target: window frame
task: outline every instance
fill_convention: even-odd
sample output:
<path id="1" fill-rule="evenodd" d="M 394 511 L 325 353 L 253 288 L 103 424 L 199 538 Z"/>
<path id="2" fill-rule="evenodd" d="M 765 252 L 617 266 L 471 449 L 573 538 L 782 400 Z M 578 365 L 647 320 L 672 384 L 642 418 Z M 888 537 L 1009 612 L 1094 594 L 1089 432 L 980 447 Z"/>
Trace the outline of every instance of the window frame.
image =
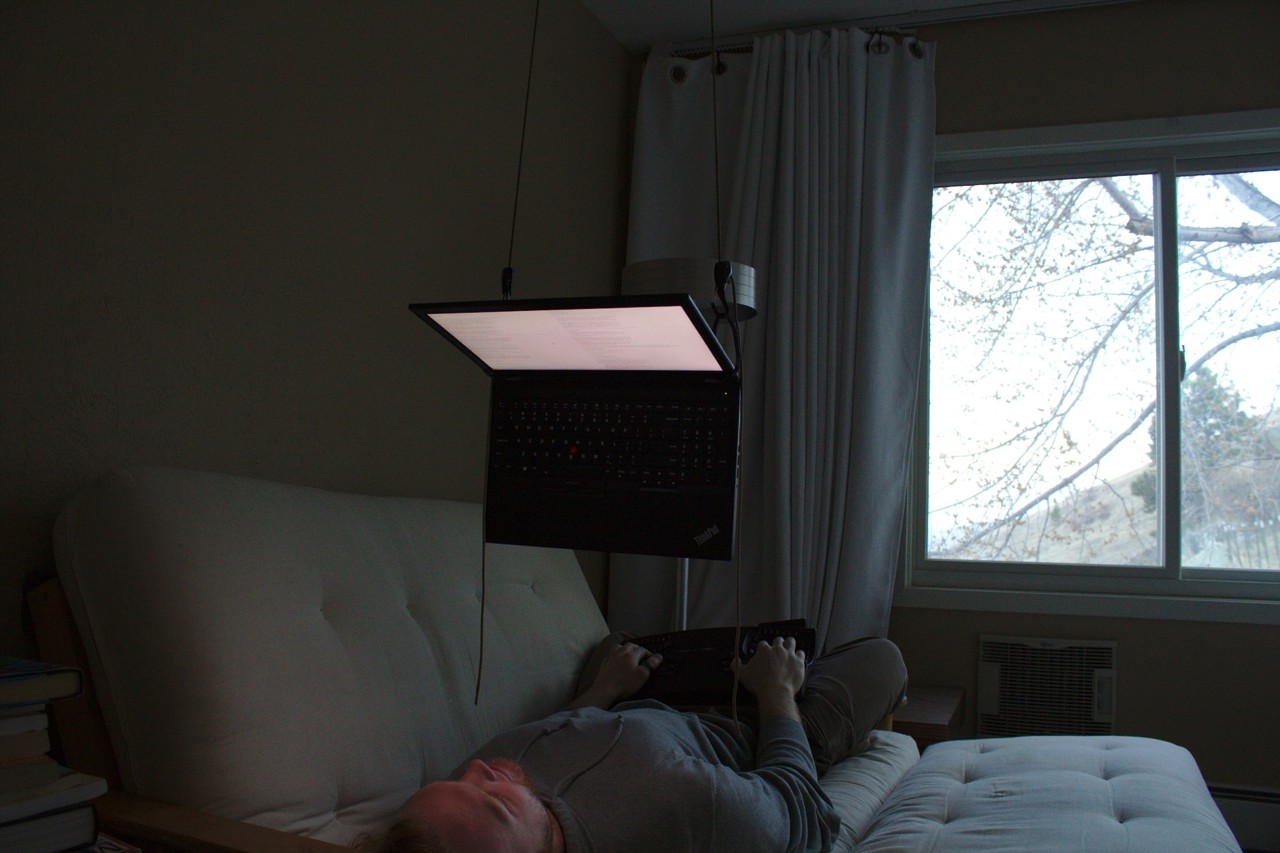
<path id="1" fill-rule="evenodd" d="M 926 537 L 929 394 L 927 369 L 921 369 L 903 546 L 894 602 L 896 606 L 1280 624 L 1280 572 L 1182 567 L 1180 557 L 1181 454 L 1163 460 L 1163 481 L 1161 565 L 1153 567 L 940 560 L 927 557 Z M 1263 168 L 1280 170 L 1280 113 L 1280 109 L 1223 115 L 963 134 L 937 138 L 934 187 L 1026 180 L 1047 180 L 1145 173 L 1155 175 L 1154 206 L 1161 212 L 1155 246 L 1159 293 L 1157 307 L 1159 418 L 1164 447 L 1179 447 L 1180 371 L 1168 367 L 1179 364 L 1176 220 L 1176 183 L 1178 176 Z M 922 366 L 928 366 L 928 329 Z"/>

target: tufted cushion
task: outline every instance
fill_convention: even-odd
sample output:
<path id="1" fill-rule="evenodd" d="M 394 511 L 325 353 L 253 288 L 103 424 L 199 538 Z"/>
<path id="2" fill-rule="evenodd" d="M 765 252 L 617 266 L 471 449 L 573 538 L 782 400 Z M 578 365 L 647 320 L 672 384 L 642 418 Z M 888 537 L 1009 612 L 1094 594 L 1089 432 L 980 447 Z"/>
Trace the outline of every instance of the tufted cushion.
<path id="1" fill-rule="evenodd" d="M 1092 851 L 1149 851 L 1201 853 L 1239 850 L 1187 749 L 1166 742 L 1135 737 L 1023 737 L 1015 738 L 944 742 L 930 747 L 892 793 L 857 851 Z"/>
<path id="2" fill-rule="evenodd" d="M 916 742 L 906 734 L 876 729 L 871 732 L 867 748 L 831 766 L 820 781 L 841 819 L 841 828 L 833 849 L 839 853 L 847 853 L 864 834 L 878 809 L 906 772 L 917 762 L 919 754 Z"/>
<path id="3" fill-rule="evenodd" d="M 472 704 L 479 645 L 481 526 L 479 505 L 445 500 L 368 497 L 230 476 L 147 467 L 108 475 L 75 500 L 59 518 L 55 534 L 58 569 L 82 635 L 126 790 L 216 814 L 341 843 L 380 826 L 420 784 L 442 776 L 488 737 L 512 725 L 547 713 L 567 702 L 584 655 L 607 629 L 571 552 L 488 545 L 488 615 L 481 700 Z"/>

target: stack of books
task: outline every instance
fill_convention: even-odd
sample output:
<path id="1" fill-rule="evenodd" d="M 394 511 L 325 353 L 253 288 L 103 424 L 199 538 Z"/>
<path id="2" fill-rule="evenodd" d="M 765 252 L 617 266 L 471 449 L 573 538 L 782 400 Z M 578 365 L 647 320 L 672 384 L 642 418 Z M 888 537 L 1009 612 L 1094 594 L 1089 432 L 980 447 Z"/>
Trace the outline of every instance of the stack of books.
<path id="1" fill-rule="evenodd" d="M 107 791 L 105 780 L 66 768 L 49 756 L 48 704 L 78 695 L 83 690 L 83 673 L 75 668 L 0 656 L 0 850 L 33 853 L 55 853 L 87 847 L 97 840 L 97 818 L 91 801 Z"/>

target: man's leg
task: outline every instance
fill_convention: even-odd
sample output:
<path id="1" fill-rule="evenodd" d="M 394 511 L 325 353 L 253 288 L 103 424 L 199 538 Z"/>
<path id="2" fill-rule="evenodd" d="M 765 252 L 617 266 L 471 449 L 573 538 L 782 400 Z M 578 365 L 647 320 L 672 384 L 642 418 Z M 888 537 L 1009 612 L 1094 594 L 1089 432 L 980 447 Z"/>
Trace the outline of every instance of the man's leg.
<path id="1" fill-rule="evenodd" d="M 811 663 L 799 704 L 799 709 L 819 773 L 824 773 L 828 767 L 860 749 L 876 724 L 894 711 L 904 696 L 907 684 L 907 671 L 899 649 L 888 639 L 871 637 L 842 644 Z"/>

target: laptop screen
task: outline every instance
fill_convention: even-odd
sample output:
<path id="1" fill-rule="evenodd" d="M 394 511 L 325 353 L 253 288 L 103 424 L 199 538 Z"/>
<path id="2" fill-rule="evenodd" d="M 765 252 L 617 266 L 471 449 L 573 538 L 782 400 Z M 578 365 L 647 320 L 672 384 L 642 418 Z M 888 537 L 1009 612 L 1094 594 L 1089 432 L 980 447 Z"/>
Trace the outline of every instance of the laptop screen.
<path id="1" fill-rule="evenodd" d="M 460 348 L 490 374 L 511 371 L 634 371 L 723 372 L 730 369 L 730 362 L 688 294 L 674 295 L 494 301 L 490 302 L 417 304 L 409 308 Z"/>

